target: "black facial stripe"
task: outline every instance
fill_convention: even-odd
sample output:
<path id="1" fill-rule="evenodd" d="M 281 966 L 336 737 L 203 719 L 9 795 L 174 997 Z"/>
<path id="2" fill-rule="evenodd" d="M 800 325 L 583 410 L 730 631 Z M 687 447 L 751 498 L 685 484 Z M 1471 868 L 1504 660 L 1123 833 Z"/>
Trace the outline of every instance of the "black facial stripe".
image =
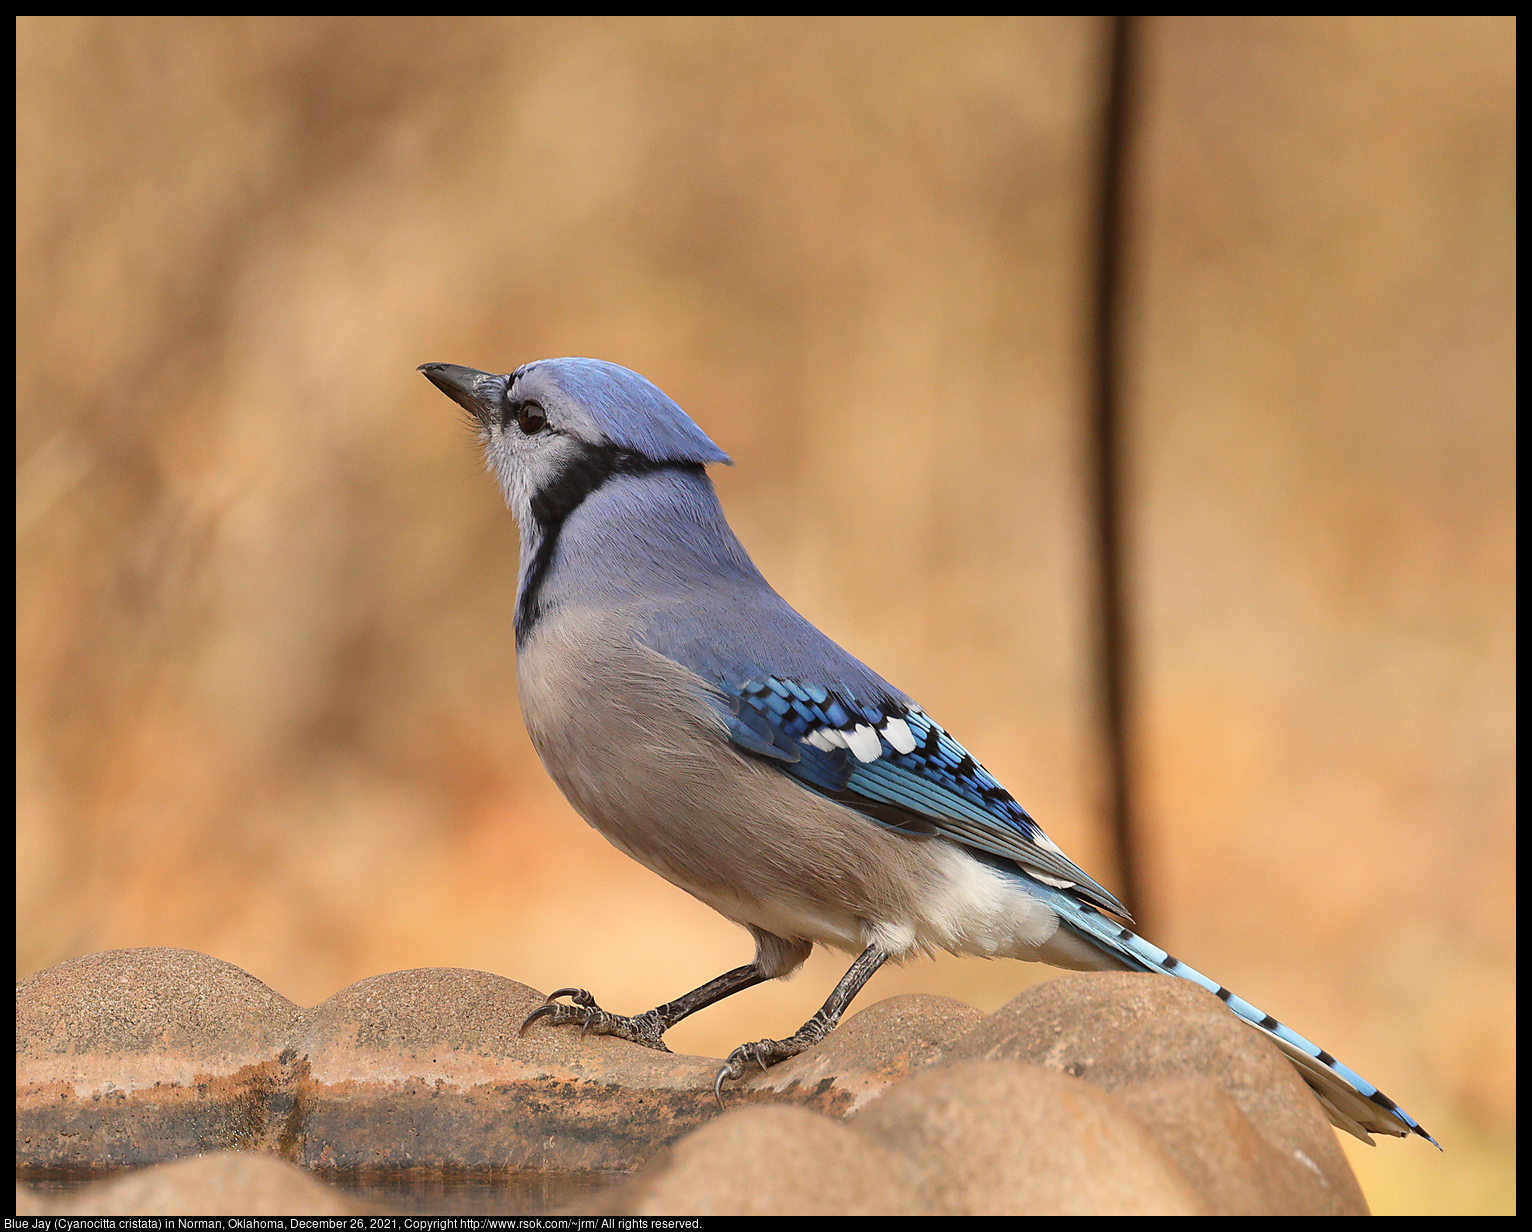
<path id="1" fill-rule="evenodd" d="M 518 605 L 515 622 L 516 644 L 521 645 L 541 615 L 539 600 L 542 586 L 552 562 L 564 523 L 584 500 L 614 476 L 647 474 L 672 469 L 701 474 L 705 469 L 700 462 L 658 461 L 611 444 L 595 445 L 581 442 L 578 451 L 558 475 L 531 499 L 531 515 L 540 532 L 540 539 Z"/>

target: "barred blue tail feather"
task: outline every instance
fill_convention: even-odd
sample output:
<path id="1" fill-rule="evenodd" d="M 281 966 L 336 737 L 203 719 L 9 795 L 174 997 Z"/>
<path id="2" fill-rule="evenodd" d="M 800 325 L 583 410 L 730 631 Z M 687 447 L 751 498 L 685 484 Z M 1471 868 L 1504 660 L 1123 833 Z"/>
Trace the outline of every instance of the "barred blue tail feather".
<path id="1" fill-rule="evenodd" d="M 1413 1117 L 1360 1075 L 1284 1024 L 1135 933 L 1067 893 L 1057 892 L 1048 900 L 1060 916 L 1062 925 L 1092 943 L 1107 957 L 1129 970 L 1170 975 L 1191 982 L 1216 995 L 1236 1016 L 1272 1040 L 1290 1060 L 1326 1110 L 1333 1124 L 1372 1146 L 1371 1132 L 1403 1137 L 1414 1133 L 1441 1149 L 1437 1142 Z"/>

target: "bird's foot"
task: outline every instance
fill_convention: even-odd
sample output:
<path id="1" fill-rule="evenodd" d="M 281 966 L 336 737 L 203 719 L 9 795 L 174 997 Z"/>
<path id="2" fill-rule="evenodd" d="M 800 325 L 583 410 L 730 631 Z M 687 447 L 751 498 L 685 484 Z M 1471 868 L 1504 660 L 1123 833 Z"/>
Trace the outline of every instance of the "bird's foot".
<path id="1" fill-rule="evenodd" d="M 581 1034 L 612 1035 L 655 1050 L 670 1052 L 662 1039 L 665 1027 L 655 1009 L 634 1017 L 616 1015 L 602 1010 L 588 991 L 578 988 L 561 988 L 550 994 L 544 1004 L 533 1010 L 522 1023 L 519 1034 L 540 1018 L 545 1018 L 554 1026 L 578 1023 L 582 1026 Z M 567 996 L 573 1004 L 565 1004 L 557 999 Z"/>
<path id="2" fill-rule="evenodd" d="M 714 1091 L 720 1110 L 724 1107 L 722 1099 L 722 1086 L 725 1080 L 738 1080 L 750 1066 L 758 1066 L 763 1073 L 771 1066 L 804 1052 L 822 1040 L 833 1029 L 835 1022 L 825 1017 L 820 1011 L 791 1036 L 781 1040 L 762 1040 L 742 1045 L 731 1052 L 715 1078 Z"/>

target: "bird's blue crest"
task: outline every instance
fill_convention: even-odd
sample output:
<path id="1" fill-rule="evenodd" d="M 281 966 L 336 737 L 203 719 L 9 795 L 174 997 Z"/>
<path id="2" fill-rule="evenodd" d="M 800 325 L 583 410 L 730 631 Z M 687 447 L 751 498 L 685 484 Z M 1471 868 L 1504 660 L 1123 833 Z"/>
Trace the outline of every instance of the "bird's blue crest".
<path id="1" fill-rule="evenodd" d="M 733 464 L 731 460 L 668 395 L 639 373 L 607 361 L 581 357 L 567 357 L 528 364 L 521 372 L 537 369 L 540 376 L 550 376 L 560 388 L 579 402 L 611 442 L 657 461 Z"/>

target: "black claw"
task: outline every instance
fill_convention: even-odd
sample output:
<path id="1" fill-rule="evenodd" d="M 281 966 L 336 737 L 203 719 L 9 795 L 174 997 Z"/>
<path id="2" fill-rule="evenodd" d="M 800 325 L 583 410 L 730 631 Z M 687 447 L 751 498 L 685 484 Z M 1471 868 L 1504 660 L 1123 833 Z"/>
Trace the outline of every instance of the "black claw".
<path id="1" fill-rule="evenodd" d="M 556 1004 L 550 1001 L 536 1008 L 525 1018 L 518 1031 L 519 1036 L 523 1034 L 532 1023 L 540 1017 L 546 1015 L 552 1017 L 560 1007 Z"/>
<path id="2" fill-rule="evenodd" d="M 720 1112 L 726 1111 L 722 1096 L 722 1085 L 726 1077 L 738 1077 L 736 1073 L 731 1073 L 732 1061 L 720 1068 L 715 1078 L 714 1089 L 715 1098 Z"/>

